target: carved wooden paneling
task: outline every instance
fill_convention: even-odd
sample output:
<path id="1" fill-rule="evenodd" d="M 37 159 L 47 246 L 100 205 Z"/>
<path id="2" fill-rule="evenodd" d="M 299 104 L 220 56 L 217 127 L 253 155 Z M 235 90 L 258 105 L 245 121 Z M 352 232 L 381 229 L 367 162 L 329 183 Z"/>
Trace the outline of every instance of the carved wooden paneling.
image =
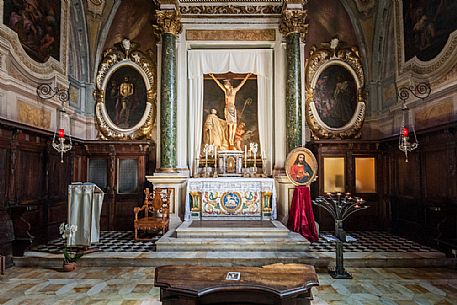
<path id="1" fill-rule="evenodd" d="M 446 147 L 443 147 L 439 150 L 428 150 L 427 152 L 422 154 L 423 158 L 423 172 L 426 174 L 422 175 L 423 177 L 424 194 L 426 200 L 439 201 L 446 200 L 448 197 L 449 184 L 450 182 L 448 179 L 448 170 L 449 166 L 448 153 Z"/>
<path id="2" fill-rule="evenodd" d="M 17 203 L 22 204 L 38 204 L 39 200 L 43 199 L 44 180 L 43 177 L 45 172 L 44 169 L 44 164 L 43 153 L 39 151 L 31 151 L 19 150 L 17 154 L 16 169 L 16 173 L 15 177 L 16 181 L 16 193 Z"/>
<path id="3" fill-rule="evenodd" d="M 376 185 L 377 193 L 367 194 L 356 194 L 369 202 L 370 208 L 351 215 L 344 223 L 344 228 L 349 231 L 360 230 L 376 230 L 383 229 L 383 225 L 387 222 L 385 218 L 386 212 L 385 202 L 380 194 L 383 188 L 379 185 L 383 174 L 383 168 L 381 165 L 381 155 L 378 143 L 373 141 L 345 140 L 319 140 L 308 144 L 309 148 L 317 155 L 319 164 L 319 180 L 315 183 L 318 187 L 312 189 L 312 199 L 324 193 L 324 171 L 323 166 L 325 157 L 342 157 L 345 161 L 345 191 L 355 194 L 355 164 L 354 158 L 359 157 L 374 157 L 376 161 Z M 320 230 L 329 231 L 334 231 L 334 220 L 324 209 L 318 208 L 314 209 L 316 218 L 320 226 Z"/>
<path id="4" fill-rule="evenodd" d="M 434 246 L 451 247 L 457 248 L 457 199 L 456 158 L 457 154 L 456 143 L 455 123 L 435 130 L 422 131 L 418 133 L 419 149 L 410 153 L 408 164 L 404 160 L 404 155 L 396 149 L 397 139 L 393 139 L 385 145 L 389 147 L 388 157 L 385 161 L 394 177 L 388 180 L 388 184 L 392 214 L 392 227 L 395 233 L 406 236 L 414 240 Z"/>
<path id="5" fill-rule="evenodd" d="M 134 207 L 141 205 L 143 192 L 144 178 L 146 174 L 146 164 L 148 164 L 148 157 L 150 154 L 150 144 L 145 141 L 133 141 L 129 142 L 113 141 L 87 141 L 84 145 L 83 158 L 76 163 L 87 166 L 91 160 L 104 160 L 107 168 L 107 185 L 105 191 L 105 196 L 103 202 L 100 224 L 101 230 L 132 230 L 133 216 L 133 211 Z M 135 160 L 137 167 L 136 171 L 138 186 L 136 192 L 128 194 L 122 194 L 118 193 L 118 166 L 119 160 L 129 159 Z"/>
<path id="6" fill-rule="evenodd" d="M 59 155 L 50 153 L 48 157 L 48 174 L 49 178 L 48 191 L 49 199 L 63 199 L 67 197 L 67 193 L 68 185 L 70 182 L 69 178 L 70 166 L 70 162 L 66 162 L 62 163 Z"/>
<path id="7" fill-rule="evenodd" d="M 420 194 L 420 161 L 418 153 L 410 153 L 408 158 L 408 162 L 405 161 L 405 155 L 399 152 L 394 155 L 397 157 L 398 175 L 398 195 L 408 197 L 412 197 L 416 194 Z"/>
<path id="8" fill-rule="evenodd" d="M 0 148 L 0 201 L 0 210 L 5 209 L 6 209 L 7 188 L 9 179 L 8 170 L 8 152 L 6 148 Z"/>

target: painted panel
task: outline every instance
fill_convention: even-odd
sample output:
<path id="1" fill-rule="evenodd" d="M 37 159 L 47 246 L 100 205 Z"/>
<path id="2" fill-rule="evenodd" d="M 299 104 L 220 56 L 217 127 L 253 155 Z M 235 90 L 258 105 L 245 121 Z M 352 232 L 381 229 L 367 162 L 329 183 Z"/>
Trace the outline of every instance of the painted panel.
<path id="1" fill-rule="evenodd" d="M 314 89 L 314 102 L 319 115 L 322 121 L 331 128 L 340 128 L 346 125 L 353 116 L 357 105 L 357 86 L 354 78 L 348 70 L 342 66 L 338 65 L 329 65 L 319 76 Z"/>
<path id="2" fill-rule="evenodd" d="M 456 16 L 457 6 L 457 1 L 453 0 L 403 0 L 403 7 L 404 37 L 404 42 L 405 62 L 416 56 L 423 61 L 428 61 L 434 58 L 440 53 L 447 41 L 450 34 L 457 29 L 457 20 Z"/>
<path id="3" fill-rule="evenodd" d="M 25 1 L 11 0 L 4 0 L 4 17 L 3 15 L 4 24 L 16 32 L 23 47 L 27 54 L 33 59 L 38 62 L 43 63 L 52 57 L 59 61 L 60 48 L 60 25 L 61 1 L 57 0 L 29 0 Z"/>
<path id="4" fill-rule="evenodd" d="M 123 66 L 114 72 L 108 81 L 106 91 L 107 93 L 105 102 L 107 111 L 110 118 L 114 124 L 121 128 L 130 128 L 139 123 L 144 114 L 146 107 L 146 89 L 145 82 L 138 70 L 129 66 Z"/>
<path id="5" fill-rule="evenodd" d="M 239 90 L 235 96 L 235 106 L 237 125 L 235 135 L 235 148 L 239 150 L 244 150 L 244 145 L 249 146 L 250 142 L 259 143 L 258 118 L 258 91 L 256 78 L 250 78 Z M 202 136 L 202 147 L 209 142 L 209 127 L 213 128 L 211 132 L 215 132 L 213 126 L 218 125 L 221 145 L 218 145 L 220 150 L 224 150 L 228 148 L 228 141 L 227 124 L 225 114 L 225 93 L 219 88 L 217 84 L 209 75 L 204 75 L 203 117 Z M 237 87 L 245 75 L 232 74 L 223 76 L 219 75 L 215 75 L 216 78 L 221 80 L 224 78 L 230 80 L 233 87 Z M 256 155 L 260 155 L 260 148 Z"/>

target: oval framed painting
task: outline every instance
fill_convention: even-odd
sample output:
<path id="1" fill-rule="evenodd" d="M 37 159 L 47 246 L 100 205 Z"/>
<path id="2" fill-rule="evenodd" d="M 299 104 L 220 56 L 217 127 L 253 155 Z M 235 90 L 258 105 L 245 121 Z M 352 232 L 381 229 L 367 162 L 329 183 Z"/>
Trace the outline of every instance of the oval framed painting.
<path id="1" fill-rule="evenodd" d="M 98 71 L 96 81 L 96 113 L 97 125 L 102 139 L 112 139 L 116 140 L 129 139 L 148 139 L 152 138 L 151 132 L 155 122 L 156 112 L 156 95 L 153 91 L 154 82 L 153 69 L 151 62 L 142 52 L 136 50 L 135 44 L 125 39 L 116 49 L 110 49 L 106 52 Z"/>
<path id="2" fill-rule="evenodd" d="M 317 175 L 318 165 L 316 159 L 314 155 L 309 149 L 303 147 L 299 147 L 292 150 L 288 155 L 285 163 L 285 167 L 287 176 L 293 184 L 298 185 L 309 185 L 317 179 Z"/>
<path id="3" fill-rule="evenodd" d="M 306 97 L 306 119 L 311 130 L 314 138 L 318 139 L 323 138 L 355 138 L 360 137 L 360 130 L 362 126 L 365 115 L 365 105 L 363 89 L 364 85 L 364 79 L 363 72 L 358 52 L 355 48 L 347 49 L 338 49 L 338 40 L 333 40 L 330 44 L 330 48 L 319 50 L 312 49 L 305 71 L 307 96 Z"/>

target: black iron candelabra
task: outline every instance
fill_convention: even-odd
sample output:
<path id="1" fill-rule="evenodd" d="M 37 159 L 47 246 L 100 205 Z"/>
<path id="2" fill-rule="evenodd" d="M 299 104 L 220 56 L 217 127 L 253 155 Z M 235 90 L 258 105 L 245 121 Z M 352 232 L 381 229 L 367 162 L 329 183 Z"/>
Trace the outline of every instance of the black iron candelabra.
<path id="1" fill-rule="evenodd" d="M 339 279 L 351 279 L 352 277 L 350 273 L 346 272 L 343 261 L 343 243 L 347 241 L 346 233 L 343 228 L 343 221 L 352 214 L 358 211 L 368 208 L 366 201 L 358 197 L 354 197 L 349 193 L 341 194 L 343 193 L 326 193 L 326 195 L 320 196 L 313 200 L 313 204 L 314 204 L 323 208 L 334 218 L 335 224 L 335 238 L 334 238 L 336 245 L 336 259 L 335 270 L 329 270 L 329 274 L 334 278 Z"/>

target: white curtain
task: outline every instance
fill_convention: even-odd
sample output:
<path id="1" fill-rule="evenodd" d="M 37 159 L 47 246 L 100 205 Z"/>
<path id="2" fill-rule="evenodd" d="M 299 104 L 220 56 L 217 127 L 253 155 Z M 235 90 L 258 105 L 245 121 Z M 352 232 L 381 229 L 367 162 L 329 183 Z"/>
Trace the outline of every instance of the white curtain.
<path id="1" fill-rule="evenodd" d="M 273 94 L 272 55 L 272 50 L 266 49 L 238 49 L 236 50 L 188 50 L 188 56 L 189 100 L 189 148 L 188 163 L 193 170 L 194 159 L 198 156 L 200 149 L 202 138 L 203 106 L 203 90 L 204 86 L 203 79 L 203 74 L 213 73 L 218 74 L 230 72 L 237 73 L 247 73 L 251 72 L 257 76 L 258 94 L 258 123 L 260 146 L 267 160 L 267 174 L 271 173 L 272 145 L 273 132 L 272 129 L 272 98 Z"/>

